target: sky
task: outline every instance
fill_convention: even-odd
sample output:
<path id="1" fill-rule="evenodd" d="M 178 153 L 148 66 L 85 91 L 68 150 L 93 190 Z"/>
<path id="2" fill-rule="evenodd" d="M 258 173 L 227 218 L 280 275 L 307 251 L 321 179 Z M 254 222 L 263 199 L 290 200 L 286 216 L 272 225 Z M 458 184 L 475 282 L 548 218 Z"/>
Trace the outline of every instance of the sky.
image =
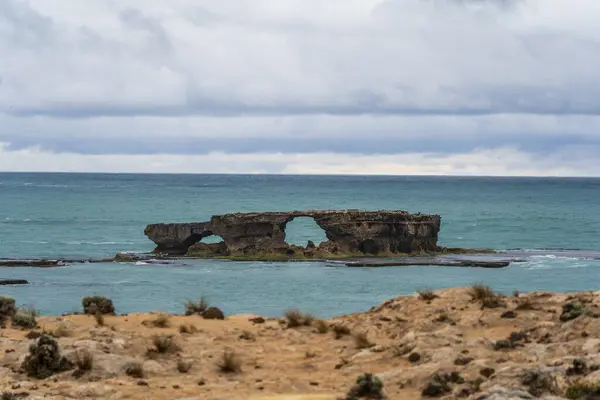
<path id="1" fill-rule="evenodd" d="M 323 174 L 600 176 L 600 1 L 594 0 L 131 0 L 0 0 L 0 171 Z"/>

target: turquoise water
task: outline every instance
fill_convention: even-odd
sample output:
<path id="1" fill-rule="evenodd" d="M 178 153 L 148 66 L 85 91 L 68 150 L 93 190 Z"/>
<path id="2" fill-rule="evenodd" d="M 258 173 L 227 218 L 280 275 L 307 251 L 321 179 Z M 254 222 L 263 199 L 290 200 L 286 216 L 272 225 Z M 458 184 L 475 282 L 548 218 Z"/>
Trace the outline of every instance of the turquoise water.
<path id="1" fill-rule="evenodd" d="M 403 209 L 411 212 L 428 212 L 442 214 L 440 245 L 497 249 L 600 249 L 600 179 L 556 179 L 556 178 L 466 178 L 466 177 L 240 176 L 240 175 L 102 175 L 102 174 L 0 174 L 0 258 L 110 257 L 119 251 L 149 252 L 154 245 L 142 234 L 146 224 L 154 222 L 203 221 L 212 215 L 230 212 L 292 210 L 293 209 Z M 278 316 L 287 307 L 298 306 L 323 316 L 365 310 L 391 296 L 412 293 L 416 288 L 464 285 L 481 280 L 499 290 L 533 290 L 575 291 L 597 289 L 600 262 L 589 255 L 567 252 L 554 256 L 550 250 L 537 252 L 503 270 L 413 267 L 413 268 L 349 269 L 341 266 L 326 266 L 323 263 L 233 263 L 224 261 L 179 262 L 172 265 L 76 264 L 60 269 L 0 268 L 0 279 L 27 278 L 33 284 L 21 287 L 0 287 L 0 294 L 14 295 L 20 303 L 34 305 L 43 312 L 54 314 L 71 311 L 79 306 L 81 295 L 102 294 L 112 296 L 121 312 L 160 310 L 178 312 L 184 299 L 207 295 L 228 313 L 259 312 Z M 305 243 L 307 240 L 324 237 L 312 221 L 297 221 L 288 233 L 288 242 Z"/>

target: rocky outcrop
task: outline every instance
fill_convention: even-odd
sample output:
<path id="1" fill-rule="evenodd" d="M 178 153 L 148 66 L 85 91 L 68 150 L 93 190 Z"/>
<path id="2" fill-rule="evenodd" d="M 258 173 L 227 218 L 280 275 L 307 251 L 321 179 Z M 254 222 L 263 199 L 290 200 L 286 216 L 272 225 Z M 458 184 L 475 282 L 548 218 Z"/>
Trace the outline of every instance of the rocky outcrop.
<path id="1" fill-rule="evenodd" d="M 437 242 L 440 225 L 440 215 L 411 214 L 405 211 L 311 210 L 312 211 L 239 213 L 213 216 L 209 222 L 172 224 L 154 224 L 147 227 L 144 233 L 157 245 L 156 252 L 177 255 L 187 254 L 190 249 L 193 256 L 197 249 L 197 256 L 253 256 L 260 257 L 278 255 L 286 257 L 319 257 L 333 255 L 389 255 L 433 251 L 437 250 Z M 298 217 L 310 217 L 324 230 L 328 240 L 317 247 L 313 246 L 301 247 L 287 244 L 285 232 L 287 224 Z M 223 238 L 223 243 L 218 245 L 194 245 L 204 238 L 216 234 Z"/>

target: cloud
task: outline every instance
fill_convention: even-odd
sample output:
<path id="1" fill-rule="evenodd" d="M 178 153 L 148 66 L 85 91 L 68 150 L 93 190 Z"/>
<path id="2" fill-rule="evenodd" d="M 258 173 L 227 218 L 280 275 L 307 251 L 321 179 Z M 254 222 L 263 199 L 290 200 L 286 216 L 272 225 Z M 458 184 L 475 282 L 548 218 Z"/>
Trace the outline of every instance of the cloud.
<path id="1" fill-rule="evenodd" d="M 453 157 L 490 149 L 510 148 L 533 157 L 551 158 L 569 148 L 598 148 L 600 139 L 600 3 L 593 0 L 455 0 L 233 0 L 175 0 L 165 3 L 136 0 L 92 0 L 74 3 L 68 0 L 0 0 L 0 141 L 6 143 L 4 155 L 34 149 L 68 158 L 72 155 L 186 155 L 243 154 L 252 157 L 259 154 L 333 154 L 374 157 L 408 154 L 436 154 Z"/>
<path id="2" fill-rule="evenodd" d="M 570 147 L 551 155 L 537 155 L 510 148 L 478 149 L 468 153 L 451 154 L 429 153 L 377 154 L 372 155 L 335 153 L 297 153 L 293 154 L 271 153 L 258 153 L 254 154 L 214 152 L 200 155 L 145 154 L 135 155 L 89 155 L 74 153 L 57 154 L 37 149 L 7 150 L 5 144 L 0 144 L 0 171 L 19 172 L 35 172 L 39 171 L 58 172 L 115 172 L 138 173 L 208 173 L 295 174 L 390 175 L 461 175 L 510 176 L 597 176 L 600 161 L 596 155 L 600 148 Z"/>

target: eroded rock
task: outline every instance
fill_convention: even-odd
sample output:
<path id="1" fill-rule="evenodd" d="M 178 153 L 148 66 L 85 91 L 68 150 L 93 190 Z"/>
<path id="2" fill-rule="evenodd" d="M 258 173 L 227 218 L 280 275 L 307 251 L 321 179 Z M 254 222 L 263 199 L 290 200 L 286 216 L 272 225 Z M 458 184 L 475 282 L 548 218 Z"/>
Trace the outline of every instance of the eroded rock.
<path id="1" fill-rule="evenodd" d="M 373 255 L 410 253 L 438 250 L 437 242 L 440 225 L 440 215 L 411 214 L 405 211 L 391 211 L 327 210 L 321 211 L 268 212 L 258 213 L 238 213 L 213 216 L 209 222 L 173 224 L 149 224 L 144 233 L 158 245 L 155 252 L 179 255 L 188 254 L 203 257 L 220 255 L 265 257 L 270 256 L 321 257 L 328 254 Z M 311 217 L 325 232 L 328 240 L 317 247 L 310 243 L 306 248 L 288 245 L 285 241 L 285 226 L 297 217 Z M 193 246 L 204 238 L 216 234 L 223 238 L 222 244 Z"/>

